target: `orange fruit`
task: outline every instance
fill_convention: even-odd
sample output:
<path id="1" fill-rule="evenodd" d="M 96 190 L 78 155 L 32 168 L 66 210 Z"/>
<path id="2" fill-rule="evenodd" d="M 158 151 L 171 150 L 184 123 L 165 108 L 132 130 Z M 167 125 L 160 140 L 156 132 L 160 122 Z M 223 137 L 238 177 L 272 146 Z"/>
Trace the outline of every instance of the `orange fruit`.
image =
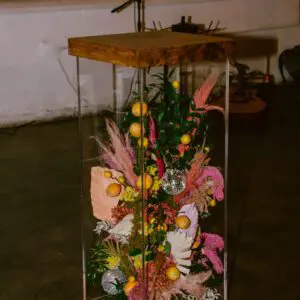
<path id="1" fill-rule="evenodd" d="M 112 183 L 108 185 L 106 189 L 106 194 L 110 197 L 116 197 L 120 195 L 121 191 L 121 185 L 117 183 Z"/>
<path id="2" fill-rule="evenodd" d="M 180 82 L 177 80 L 175 80 L 172 82 L 172 86 L 176 89 L 178 89 L 180 86 Z"/>
<path id="3" fill-rule="evenodd" d="M 189 134 L 185 134 L 181 136 L 181 142 L 183 145 L 187 145 L 190 144 L 191 140 L 191 136 Z"/>
<path id="4" fill-rule="evenodd" d="M 144 137 L 143 137 L 138 140 L 138 144 L 141 148 L 142 142 L 143 139 L 143 147 L 146 148 L 148 147 L 149 143 L 149 142 L 148 138 Z"/>
<path id="5" fill-rule="evenodd" d="M 190 227 L 191 223 L 190 219 L 185 215 L 182 215 L 178 216 L 175 220 L 176 225 L 181 229 L 188 229 Z"/>
<path id="6" fill-rule="evenodd" d="M 147 114 L 148 110 L 148 105 L 144 102 L 136 102 L 132 107 L 132 114 L 137 117 L 144 116 Z"/>
<path id="7" fill-rule="evenodd" d="M 153 179 L 152 178 L 149 174 L 145 173 L 143 177 L 143 188 L 147 190 L 150 189 L 153 183 Z M 137 180 L 136 184 L 139 189 L 142 189 L 142 176 L 140 175 Z"/>
<path id="8" fill-rule="evenodd" d="M 129 281 L 125 284 L 124 289 L 125 294 L 128 296 L 131 290 L 136 286 L 137 282 L 138 281 L 132 280 L 134 281 Z"/>
<path id="9" fill-rule="evenodd" d="M 166 275 L 170 280 L 175 281 L 179 279 L 180 277 L 180 272 L 177 267 L 173 266 L 174 267 L 169 267 L 166 271 Z"/>
<path id="10" fill-rule="evenodd" d="M 138 123 L 132 123 L 129 128 L 129 130 L 130 134 L 134 137 L 139 138 L 141 137 L 142 130 L 142 126 Z M 143 128 L 143 134 L 145 130 L 144 129 L 144 125 Z"/>

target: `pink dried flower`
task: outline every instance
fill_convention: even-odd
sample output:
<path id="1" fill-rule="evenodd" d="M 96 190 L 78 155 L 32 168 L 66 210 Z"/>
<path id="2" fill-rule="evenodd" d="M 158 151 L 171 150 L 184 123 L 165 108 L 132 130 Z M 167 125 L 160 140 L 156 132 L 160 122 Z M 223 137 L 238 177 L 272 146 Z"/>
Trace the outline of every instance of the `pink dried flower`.
<path id="1" fill-rule="evenodd" d="M 200 176 L 198 178 L 195 182 L 198 187 L 199 187 L 204 184 L 206 184 L 208 188 L 212 188 L 213 195 L 216 200 L 221 201 L 224 199 L 224 179 L 222 174 L 218 168 L 211 166 L 206 166 L 202 168 L 200 172 Z M 211 177 L 211 180 L 207 181 L 207 177 L 208 178 Z"/>
<path id="2" fill-rule="evenodd" d="M 155 122 L 151 115 L 149 117 L 149 139 L 150 145 L 152 149 L 156 149 L 155 148 L 157 137 Z M 165 165 L 163 160 L 161 159 L 158 151 L 156 151 L 155 160 L 156 160 L 156 164 L 158 168 L 159 177 L 161 178 L 163 176 L 165 169 Z"/>
<path id="3" fill-rule="evenodd" d="M 165 166 L 163 160 L 161 158 L 157 158 L 156 162 L 158 169 L 159 177 L 162 178 L 164 174 L 165 170 Z"/>
<path id="4" fill-rule="evenodd" d="M 179 144 L 178 147 L 178 151 L 182 154 L 183 154 L 189 149 L 189 145 Z"/>
<path id="5" fill-rule="evenodd" d="M 149 139 L 150 145 L 153 149 L 155 148 L 156 140 L 157 140 L 156 129 L 155 122 L 151 115 L 149 117 Z"/>
<path id="6" fill-rule="evenodd" d="M 209 260 L 212 264 L 215 271 L 219 274 L 223 272 L 223 264 L 217 253 L 223 251 L 224 247 L 224 243 L 223 239 L 219 235 L 207 233 L 202 233 L 201 237 L 204 239 L 203 245 L 202 252 Z"/>

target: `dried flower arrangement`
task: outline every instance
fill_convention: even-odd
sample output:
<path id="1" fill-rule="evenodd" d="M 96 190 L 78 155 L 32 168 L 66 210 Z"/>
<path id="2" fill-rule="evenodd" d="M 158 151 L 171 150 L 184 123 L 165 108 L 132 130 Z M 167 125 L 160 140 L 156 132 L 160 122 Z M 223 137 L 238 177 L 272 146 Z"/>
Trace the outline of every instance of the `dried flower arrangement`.
<path id="1" fill-rule="evenodd" d="M 101 157 L 107 167 L 94 166 L 91 170 L 91 196 L 93 213 L 98 222 L 95 231 L 99 236 L 99 240 L 91 251 L 88 267 L 88 278 L 96 284 L 100 284 L 100 279 L 105 292 L 120 299 L 138 300 L 143 299 L 188 299 L 205 299 L 209 300 L 220 299 L 219 291 L 213 286 L 209 286 L 210 278 L 222 277 L 223 270 L 222 255 L 224 244 L 222 237 L 215 234 L 202 232 L 201 223 L 211 209 L 224 198 L 224 181 L 220 169 L 209 165 L 210 160 L 209 155 L 210 150 L 206 143 L 208 128 L 206 120 L 209 110 L 223 111 L 221 107 L 209 105 L 208 101 L 210 94 L 219 77 L 210 75 L 196 92 L 192 98 L 179 93 L 179 81 L 166 80 L 163 75 L 157 74 L 158 83 L 149 85 L 145 89 L 144 98 L 141 103 L 138 94 L 133 95 L 120 128 L 111 120 L 106 120 L 107 132 L 110 138 L 108 142 L 97 140 Z"/>

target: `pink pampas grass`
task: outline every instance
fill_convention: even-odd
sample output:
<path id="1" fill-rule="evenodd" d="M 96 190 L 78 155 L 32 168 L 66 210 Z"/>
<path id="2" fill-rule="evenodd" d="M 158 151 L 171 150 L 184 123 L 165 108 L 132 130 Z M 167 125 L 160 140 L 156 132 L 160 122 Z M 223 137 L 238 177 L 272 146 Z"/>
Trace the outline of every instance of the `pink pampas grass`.
<path id="1" fill-rule="evenodd" d="M 107 131 L 109 135 L 110 139 L 110 145 L 106 145 L 98 139 L 96 139 L 102 152 L 100 156 L 110 167 L 110 168 L 114 169 L 123 173 L 128 182 L 131 186 L 135 186 L 136 184 L 137 177 L 134 172 L 134 164 L 132 156 L 132 151 L 129 140 L 126 136 L 122 135 L 119 129 L 116 125 L 112 120 L 106 120 Z"/>

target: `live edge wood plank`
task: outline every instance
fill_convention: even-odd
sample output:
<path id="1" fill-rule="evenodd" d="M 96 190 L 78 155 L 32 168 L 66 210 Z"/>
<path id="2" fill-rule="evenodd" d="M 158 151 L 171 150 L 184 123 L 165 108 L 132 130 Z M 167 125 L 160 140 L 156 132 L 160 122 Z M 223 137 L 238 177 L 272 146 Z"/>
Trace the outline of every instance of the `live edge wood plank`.
<path id="1" fill-rule="evenodd" d="M 224 57 L 230 55 L 233 48 L 233 41 L 227 37 L 209 36 L 205 36 L 165 31 L 152 32 L 130 33 L 109 35 L 69 38 L 69 54 L 75 56 L 83 58 L 121 65 L 139 68 L 147 68 L 156 66 L 171 65 L 177 65 L 181 63 L 195 62 L 205 60 L 217 59 L 220 58 L 220 49 Z"/>

